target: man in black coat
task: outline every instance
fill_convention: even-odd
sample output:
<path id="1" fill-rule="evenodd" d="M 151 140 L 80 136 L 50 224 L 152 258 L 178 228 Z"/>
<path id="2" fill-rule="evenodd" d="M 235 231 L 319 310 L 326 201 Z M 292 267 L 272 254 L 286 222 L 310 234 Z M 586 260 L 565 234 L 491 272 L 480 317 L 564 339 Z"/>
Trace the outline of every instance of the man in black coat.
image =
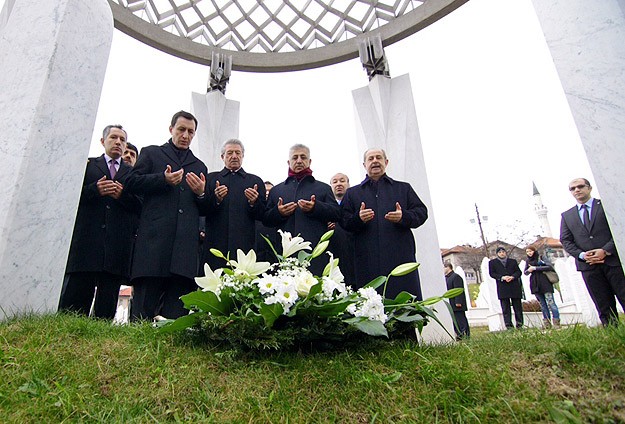
<path id="1" fill-rule="evenodd" d="M 569 190 L 577 201 L 577 205 L 562 213 L 560 239 L 565 250 L 576 259 L 577 270 L 581 272 L 588 291 L 595 305 L 603 325 L 618 324 L 619 321 L 615 297 L 625 309 L 625 278 L 620 261 L 601 201 L 591 197 L 592 188 L 588 179 L 580 178 L 572 181 L 569 185 Z"/>
<path id="2" fill-rule="evenodd" d="M 459 340 L 470 337 L 470 327 L 465 312 L 468 309 L 467 306 L 466 294 L 464 292 L 453 298 L 449 299 L 450 304 L 454 314 L 455 322 L 454 328 L 456 335 L 456 340 Z M 464 282 L 461 276 L 453 271 L 453 265 L 447 262 L 444 266 L 444 271 L 446 280 L 447 290 L 458 288 L 464 289 Z"/>
<path id="3" fill-rule="evenodd" d="M 498 298 L 500 301 L 505 325 L 508 330 L 513 328 L 511 312 L 511 305 L 514 310 L 517 329 L 523 327 L 523 317 L 522 304 L 523 290 L 521 280 L 522 273 L 516 260 L 508 257 L 505 247 L 499 245 L 496 250 L 497 258 L 490 260 L 489 265 L 489 275 L 496 281 Z"/>
<path id="4" fill-rule="evenodd" d="M 347 231 L 335 222 L 328 223 L 328 229 L 334 230 L 334 234 L 330 240 L 328 250 L 332 252 L 335 258 L 339 258 L 339 266 L 341 271 L 344 276 L 346 284 L 351 285 L 355 284 L 354 257 L 355 253 L 354 244 L 354 239 L 353 234 Z M 337 173 L 331 178 L 330 183 L 334 196 L 338 204 L 341 205 L 346 192 L 350 185 L 348 176 L 342 173 Z"/>
<path id="5" fill-rule="evenodd" d="M 210 173 L 207 178 L 207 192 L 212 193 L 206 218 L 202 264 L 199 271 L 203 272 L 203 264 L 208 263 L 211 269 L 222 268 L 227 264 L 222 258 L 218 258 L 209 252 L 211 248 L 219 249 L 224 255 L 236 260 L 238 248 L 246 253 L 255 247 L 256 237 L 256 220 L 262 221 L 266 204 L 265 186 L 262 179 L 255 175 L 247 173 L 242 167 L 244 152 L 244 147 L 241 141 L 236 139 L 232 139 L 225 142 L 221 151 L 221 157 L 224 162 L 224 168 L 220 171 Z"/>
<path id="6" fill-rule="evenodd" d="M 127 280 L 129 274 L 134 218 L 140 209 L 140 202 L 137 196 L 129 194 L 124 185 L 131 168 L 122 161 L 121 157 L 126 147 L 127 133 L 120 125 L 110 125 L 104 128 L 101 142 L 106 152 L 102 156 L 88 159 L 66 270 L 67 274 L 63 286 L 59 303 L 59 310 L 72 310 L 88 316 L 94 297 L 94 291 L 97 286 L 94 305 L 94 317 L 111 319 L 115 316 L 120 285 Z"/>
<path id="7" fill-rule="evenodd" d="M 290 233 L 294 236 L 300 235 L 304 240 L 310 241 L 313 248 L 318 243 L 321 237 L 327 230 L 327 222 L 336 222 L 340 216 L 340 208 L 336 201 L 329 185 L 315 179 L 310 168 L 311 161 L 309 148 L 301 144 L 296 144 L 290 148 L 288 161 L 289 169 L 289 176 L 285 181 L 273 187 L 270 193 L 263 222 L 267 227 L 274 227 Z M 328 262 L 328 257 L 324 255 L 313 260 L 309 270 L 319 277 Z M 274 246 L 279 253 L 281 253 L 281 246 Z"/>
<path id="8" fill-rule="evenodd" d="M 356 283 L 352 288 L 357 289 L 379 276 L 386 276 L 398 265 L 409 262 L 414 262 L 416 258 L 416 248 L 412 228 L 418 228 L 427 220 L 428 214 L 426 207 L 409 183 L 393 180 L 385 174 L 388 160 L 384 150 L 372 147 L 365 152 L 363 165 L 367 173 L 365 180 L 358 185 L 348 189 L 342 202 L 342 215 L 341 226 L 354 234 Z M 390 277 L 386 291 L 386 298 L 395 298 L 400 292 L 405 291 L 422 298 L 418 272 L 416 271 L 402 277 Z"/>
<path id="9" fill-rule="evenodd" d="M 170 129 L 171 139 L 162 146 L 150 146 L 143 148 L 138 161 L 127 179 L 127 190 L 143 196 L 143 205 L 133 259 L 131 275 L 134 288 L 132 319 L 152 319 L 156 315 L 162 315 L 167 318 L 176 318 L 188 313 L 179 298 L 197 288 L 194 282 L 198 267 L 197 251 L 199 239 L 198 223 L 200 214 L 205 215 L 209 198 L 204 192 L 207 170 L 205 164 L 193 155 L 189 148 L 197 126 L 197 121 L 193 115 L 181 110 L 172 117 Z"/>

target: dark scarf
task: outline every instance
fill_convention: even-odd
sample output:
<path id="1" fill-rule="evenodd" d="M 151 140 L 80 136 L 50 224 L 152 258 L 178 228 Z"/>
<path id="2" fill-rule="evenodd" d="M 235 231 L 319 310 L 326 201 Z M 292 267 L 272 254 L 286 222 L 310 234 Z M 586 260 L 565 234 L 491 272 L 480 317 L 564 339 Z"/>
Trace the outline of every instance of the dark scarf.
<path id="1" fill-rule="evenodd" d="M 170 138 L 168 142 L 169 142 L 172 148 L 173 148 L 179 159 L 180 163 L 183 163 L 186 159 L 189 152 L 189 149 L 180 149 L 174 145 L 172 138 L 171 140 Z"/>
<path id="2" fill-rule="evenodd" d="M 301 171 L 296 173 L 289 168 L 288 171 L 288 175 L 289 177 L 293 177 L 299 182 L 308 176 L 312 176 L 312 170 L 308 167 Z"/>
<path id="3" fill-rule="evenodd" d="M 526 262 L 528 264 L 532 266 L 538 266 L 539 264 L 540 258 L 536 251 L 532 257 L 529 257 L 528 255 Z"/>
<path id="4" fill-rule="evenodd" d="M 497 258 L 503 265 L 505 267 L 507 263 L 508 258 L 507 257 L 503 259 L 498 257 Z"/>

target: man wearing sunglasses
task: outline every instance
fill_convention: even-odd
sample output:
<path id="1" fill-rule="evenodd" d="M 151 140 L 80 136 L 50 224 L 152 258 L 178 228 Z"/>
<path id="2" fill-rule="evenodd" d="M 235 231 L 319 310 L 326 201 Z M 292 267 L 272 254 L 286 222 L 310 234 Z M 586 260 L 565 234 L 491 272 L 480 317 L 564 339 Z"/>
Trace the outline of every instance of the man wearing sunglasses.
<path id="1" fill-rule="evenodd" d="M 625 309 L 625 277 L 601 201 L 591 197 L 592 188 L 588 179 L 580 178 L 569 182 L 569 189 L 578 204 L 563 213 L 561 222 L 560 239 L 566 251 L 576 259 L 577 270 L 581 272 L 587 288 L 598 312 L 600 320 L 604 326 L 612 324 L 616 325 L 619 321 L 615 297 Z"/>

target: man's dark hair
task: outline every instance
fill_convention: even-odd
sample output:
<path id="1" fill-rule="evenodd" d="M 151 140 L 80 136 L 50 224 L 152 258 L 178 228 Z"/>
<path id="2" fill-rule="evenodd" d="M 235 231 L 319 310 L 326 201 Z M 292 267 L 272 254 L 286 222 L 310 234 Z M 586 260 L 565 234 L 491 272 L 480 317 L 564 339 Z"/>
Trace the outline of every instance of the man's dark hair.
<path id="1" fill-rule="evenodd" d="M 138 157 L 139 153 L 139 152 L 136 146 L 128 142 L 126 144 L 126 148 L 132 150 L 134 150 L 137 154 Z"/>
<path id="2" fill-rule="evenodd" d="M 173 115 L 171 122 L 171 127 L 174 127 L 177 121 L 180 117 L 190 120 L 191 120 L 195 121 L 196 131 L 198 126 L 198 122 L 194 115 L 188 112 L 181 110 Z"/>
<path id="3" fill-rule="evenodd" d="M 103 133 L 103 137 L 101 138 L 105 139 L 107 138 L 112 128 L 116 128 L 121 130 L 125 133 L 126 137 L 126 141 L 128 139 L 128 135 L 125 129 L 119 124 L 116 124 L 112 125 L 108 125 L 104 128 Z"/>
<path id="4" fill-rule="evenodd" d="M 274 186 L 274 184 L 267 180 L 268 181 L 264 181 L 265 186 L 266 185 L 269 185 Z"/>
<path id="5" fill-rule="evenodd" d="M 446 262 L 444 265 L 444 267 L 445 267 L 453 271 L 453 266 L 450 262 Z"/>

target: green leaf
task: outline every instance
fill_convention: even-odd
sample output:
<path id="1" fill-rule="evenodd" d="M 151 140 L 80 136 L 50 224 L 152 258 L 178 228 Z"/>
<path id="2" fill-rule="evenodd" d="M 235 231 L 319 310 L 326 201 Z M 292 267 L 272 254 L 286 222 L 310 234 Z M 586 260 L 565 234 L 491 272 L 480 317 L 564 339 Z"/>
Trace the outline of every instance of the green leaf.
<path id="1" fill-rule="evenodd" d="M 321 243 L 322 242 L 327 241 L 333 236 L 334 232 L 334 230 L 330 230 L 328 231 L 322 235 L 319 242 Z"/>
<path id="2" fill-rule="evenodd" d="M 392 383 L 396 382 L 400 380 L 402 376 L 402 373 L 398 371 L 399 372 L 395 372 L 382 377 L 382 381 L 386 383 Z"/>
<path id="3" fill-rule="evenodd" d="M 346 300 L 342 299 L 344 300 L 338 301 L 325 303 L 321 305 L 312 305 L 302 310 L 304 312 L 307 310 L 314 311 L 316 315 L 322 318 L 326 318 L 339 315 L 343 313 L 349 305 L 353 303 L 353 300 Z"/>
<path id="4" fill-rule="evenodd" d="M 281 261 L 283 258 L 282 256 L 278 254 L 269 238 L 264 235 L 265 234 L 260 234 L 262 237 L 269 245 L 272 251 L 277 258 L 277 259 Z"/>
<path id="5" fill-rule="evenodd" d="M 321 255 L 327 248 L 329 244 L 329 241 L 323 241 L 318 244 L 314 249 L 311 254 L 311 258 L 315 258 Z"/>
<path id="6" fill-rule="evenodd" d="M 185 307 L 190 310 L 195 307 L 204 312 L 209 312 L 214 315 L 226 315 L 230 313 L 233 305 L 230 297 L 222 294 L 221 299 L 212 292 L 208 291 L 205 292 L 199 290 L 180 297 Z"/>
<path id="7" fill-rule="evenodd" d="M 435 296 L 424 300 L 420 303 L 424 306 L 430 306 L 435 304 L 443 300 L 444 298 L 441 296 Z"/>
<path id="8" fill-rule="evenodd" d="M 449 299 L 458 296 L 464 292 L 464 288 L 455 288 L 449 290 L 442 295 L 443 298 L 445 298 Z"/>
<path id="9" fill-rule="evenodd" d="M 375 289 L 376 289 L 386 282 L 386 277 L 384 276 L 379 276 L 364 286 L 366 288 L 371 287 Z"/>
<path id="10" fill-rule="evenodd" d="M 164 321 L 162 325 L 159 330 L 163 332 L 167 333 L 184 330 L 184 329 L 192 327 L 198 323 L 202 317 L 207 314 L 203 312 L 197 312 L 180 317 L 175 320 L 170 320 Z"/>
<path id="11" fill-rule="evenodd" d="M 405 291 L 404 290 L 397 295 L 395 299 L 385 299 L 384 302 L 385 306 L 388 305 L 395 305 L 409 303 L 414 301 L 416 297 Z"/>
<path id="12" fill-rule="evenodd" d="M 303 250 L 299 250 L 297 258 L 300 263 L 310 260 L 311 256 L 312 255 L 308 253 Z"/>
<path id="13" fill-rule="evenodd" d="M 265 324 L 268 328 L 271 328 L 276 320 L 281 316 L 284 311 L 283 305 L 276 303 L 269 305 L 262 303 L 260 306 L 260 313 L 264 320 Z"/>
<path id="14" fill-rule="evenodd" d="M 375 320 L 370 320 L 365 317 L 353 317 L 343 321 L 355 327 L 359 330 L 369 335 L 374 336 L 383 336 L 388 337 L 388 333 L 386 328 L 382 322 Z"/>
<path id="15" fill-rule="evenodd" d="M 405 263 L 398 266 L 391 271 L 390 275 L 396 277 L 403 276 L 408 274 L 414 271 L 418 268 L 420 264 L 415 262 L 408 262 L 410 263 Z"/>

